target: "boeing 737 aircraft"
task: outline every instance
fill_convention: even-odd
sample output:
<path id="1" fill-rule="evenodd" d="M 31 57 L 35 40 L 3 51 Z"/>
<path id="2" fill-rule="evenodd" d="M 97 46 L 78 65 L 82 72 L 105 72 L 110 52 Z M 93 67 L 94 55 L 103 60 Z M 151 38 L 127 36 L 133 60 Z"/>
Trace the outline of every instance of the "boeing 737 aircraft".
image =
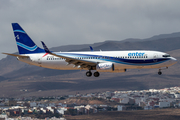
<path id="1" fill-rule="evenodd" d="M 98 72 L 124 72 L 128 69 L 135 69 L 154 68 L 158 69 L 158 74 L 160 75 L 162 74 L 161 70 L 175 64 L 177 60 L 166 53 L 157 51 L 137 50 L 127 51 L 99 51 L 77 52 L 53 52 L 48 49 L 46 45 L 45 45 L 43 41 L 42 44 L 44 49 L 38 47 L 21 27 L 18 23 L 12 23 L 12 26 L 14 33 L 15 38 L 19 53 L 19 55 L 7 53 L 2 53 L 9 55 L 17 57 L 18 60 L 29 64 L 46 68 L 64 70 L 80 70 L 82 69 L 87 70 L 86 75 L 88 77 L 92 76 L 92 70 L 95 70 L 94 75 L 96 77 L 97 77 L 101 74 Z"/>

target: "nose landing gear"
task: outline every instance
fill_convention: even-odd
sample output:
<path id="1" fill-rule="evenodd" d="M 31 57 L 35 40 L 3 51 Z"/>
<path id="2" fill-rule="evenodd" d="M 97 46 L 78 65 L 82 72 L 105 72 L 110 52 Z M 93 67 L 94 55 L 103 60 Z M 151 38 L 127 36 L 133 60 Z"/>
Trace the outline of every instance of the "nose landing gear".
<path id="1" fill-rule="evenodd" d="M 161 75 L 162 73 L 159 69 L 158 75 Z"/>
<path id="2" fill-rule="evenodd" d="M 162 75 L 162 74 L 161 70 L 169 69 L 167 68 L 169 67 L 165 67 L 164 69 L 159 69 L 158 74 L 158 75 Z"/>

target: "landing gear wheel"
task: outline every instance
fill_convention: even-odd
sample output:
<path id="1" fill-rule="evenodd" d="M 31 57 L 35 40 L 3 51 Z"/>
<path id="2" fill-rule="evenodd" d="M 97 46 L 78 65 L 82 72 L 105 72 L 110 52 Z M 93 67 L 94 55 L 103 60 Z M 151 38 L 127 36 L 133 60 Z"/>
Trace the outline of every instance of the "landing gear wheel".
<path id="1" fill-rule="evenodd" d="M 86 76 L 89 77 L 93 76 L 92 75 L 92 73 L 93 72 L 90 71 L 86 72 Z"/>
<path id="2" fill-rule="evenodd" d="M 159 70 L 158 75 L 161 75 L 163 73 L 160 71 Z"/>
<path id="3" fill-rule="evenodd" d="M 94 76 L 97 77 L 99 77 L 100 73 L 99 75 L 99 72 L 94 72 Z"/>

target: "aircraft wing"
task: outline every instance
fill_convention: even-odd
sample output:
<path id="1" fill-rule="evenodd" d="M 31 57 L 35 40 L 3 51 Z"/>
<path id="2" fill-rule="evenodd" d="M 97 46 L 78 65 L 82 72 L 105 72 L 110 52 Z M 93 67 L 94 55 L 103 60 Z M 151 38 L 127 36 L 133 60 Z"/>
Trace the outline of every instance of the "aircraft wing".
<path id="1" fill-rule="evenodd" d="M 65 60 L 67 63 L 67 65 L 72 64 L 74 64 L 74 67 L 84 68 L 91 69 L 91 67 L 93 67 L 97 65 L 98 63 L 97 62 L 93 62 L 82 59 L 78 59 L 71 57 L 61 54 L 54 53 L 50 51 L 44 43 L 45 42 L 41 41 L 45 51 L 47 52 L 45 53 L 48 53 L 54 56 L 59 57 L 65 59 Z"/>
<path id="2" fill-rule="evenodd" d="M 65 56 L 60 54 L 50 53 L 48 53 L 57 57 L 59 57 L 65 59 L 65 60 L 68 64 L 66 65 L 70 64 L 74 64 L 75 66 L 74 67 L 89 68 L 90 69 L 92 67 L 97 65 L 97 63 L 95 62 L 93 62 L 81 59 L 77 59 L 70 57 Z"/>
<path id="3" fill-rule="evenodd" d="M 1 53 L 4 54 L 17 57 L 22 58 L 29 58 L 29 56 L 18 55 L 14 54 L 6 53 Z"/>

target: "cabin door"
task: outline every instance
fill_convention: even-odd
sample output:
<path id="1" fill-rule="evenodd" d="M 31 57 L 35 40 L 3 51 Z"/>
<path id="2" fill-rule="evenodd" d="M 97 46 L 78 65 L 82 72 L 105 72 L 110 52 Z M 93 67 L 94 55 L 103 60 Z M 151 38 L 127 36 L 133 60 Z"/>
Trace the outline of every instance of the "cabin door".
<path id="1" fill-rule="evenodd" d="M 156 62 L 157 62 L 158 55 L 156 54 L 154 54 L 153 61 Z"/>

